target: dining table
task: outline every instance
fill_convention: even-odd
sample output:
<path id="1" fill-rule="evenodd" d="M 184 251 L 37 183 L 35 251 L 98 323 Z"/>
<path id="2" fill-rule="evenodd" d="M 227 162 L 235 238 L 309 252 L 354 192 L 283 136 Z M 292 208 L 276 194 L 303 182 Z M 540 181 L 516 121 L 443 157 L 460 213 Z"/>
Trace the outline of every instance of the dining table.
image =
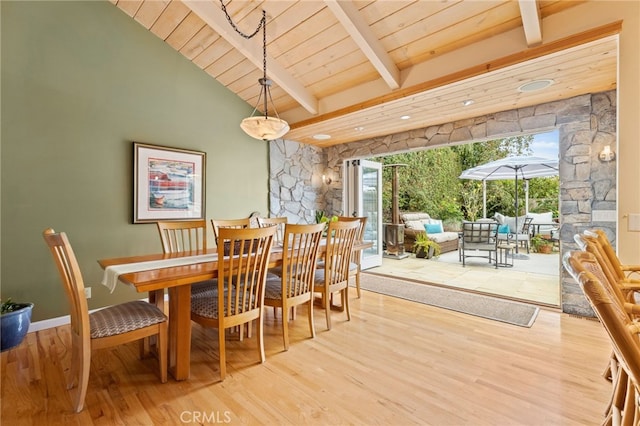
<path id="1" fill-rule="evenodd" d="M 161 253 L 114 258 L 100 259 L 98 263 L 106 275 L 103 283 L 112 289 L 116 281 L 134 287 L 137 293 L 152 292 L 167 289 L 168 293 L 169 341 L 169 372 L 177 380 L 185 380 L 189 378 L 190 370 L 191 326 L 191 284 L 217 278 L 218 266 L 217 247 L 205 250 L 188 251 L 177 253 Z M 284 252 L 282 246 L 274 246 L 271 251 L 268 268 L 281 266 Z M 362 250 L 372 247 L 372 242 L 362 241 L 354 243 L 354 250 Z M 110 285 L 105 282 L 109 273 L 116 271 L 115 282 L 112 275 Z M 323 255 L 326 247 L 322 244 L 319 255 Z M 124 272 L 118 272 L 118 268 Z"/>

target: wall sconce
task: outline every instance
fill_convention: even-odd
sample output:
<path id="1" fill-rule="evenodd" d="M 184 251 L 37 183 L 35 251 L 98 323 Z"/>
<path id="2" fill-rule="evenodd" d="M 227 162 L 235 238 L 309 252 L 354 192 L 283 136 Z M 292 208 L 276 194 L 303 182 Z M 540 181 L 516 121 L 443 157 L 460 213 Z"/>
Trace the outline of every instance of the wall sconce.
<path id="1" fill-rule="evenodd" d="M 329 185 L 332 183 L 332 180 L 330 176 L 328 175 L 323 174 L 322 176 L 322 180 L 324 184 Z"/>
<path id="2" fill-rule="evenodd" d="M 599 159 L 606 162 L 611 161 L 615 158 L 615 154 L 611 149 L 610 145 L 606 145 L 599 155 Z"/>

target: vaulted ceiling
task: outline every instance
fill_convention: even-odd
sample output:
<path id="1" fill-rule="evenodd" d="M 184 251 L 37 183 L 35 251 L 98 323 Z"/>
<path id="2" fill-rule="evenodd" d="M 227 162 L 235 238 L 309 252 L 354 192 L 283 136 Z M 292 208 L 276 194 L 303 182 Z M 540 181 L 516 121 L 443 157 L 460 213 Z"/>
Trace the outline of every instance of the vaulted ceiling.
<path id="1" fill-rule="evenodd" d="M 244 33 L 251 33 L 257 28 L 264 8 L 267 14 L 268 77 L 273 80 L 271 108 L 291 124 L 291 130 L 284 138 L 323 147 L 390 134 L 500 111 L 616 88 L 617 62 L 617 35 L 621 24 L 617 22 L 546 42 L 542 22 L 554 14 L 570 12 L 584 1 L 528 0 L 461 1 L 357 0 L 225 0 L 225 6 L 235 25 Z M 258 81 L 263 71 L 262 32 L 250 39 L 238 35 L 226 18 L 219 0 L 110 0 L 119 8 L 252 106 L 256 106 L 260 92 Z M 550 87 L 529 91 L 517 90 L 523 84 L 539 80 L 552 80 Z M 478 49 L 480 42 L 498 42 L 501 49 Z"/>

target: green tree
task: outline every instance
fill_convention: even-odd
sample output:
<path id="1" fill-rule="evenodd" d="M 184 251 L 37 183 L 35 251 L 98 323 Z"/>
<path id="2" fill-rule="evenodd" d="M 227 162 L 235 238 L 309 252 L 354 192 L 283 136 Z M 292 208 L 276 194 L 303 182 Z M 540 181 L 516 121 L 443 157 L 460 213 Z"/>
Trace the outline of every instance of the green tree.
<path id="1" fill-rule="evenodd" d="M 457 155 L 449 148 L 443 148 L 398 154 L 385 157 L 381 160 L 385 165 L 398 164 L 406 164 L 406 167 L 398 167 L 399 179 L 399 207 L 401 211 L 423 211 L 441 219 L 461 217 L 460 209 L 459 190 L 460 182 L 458 178 L 460 171 Z M 383 210 L 385 221 L 389 221 L 391 217 L 392 179 L 393 167 L 384 167 L 383 172 Z"/>
<path id="2" fill-rule="evenodd" d="M 532 134 L 474 143 L 392 155 L 375 159 L 387 166 L 393 164 L 405 164 L 407 167 L 399 167 L 399 188 L 398 195 L 400 211 L 417 211 L 426 212 L 435 217 L 445 220 L 478 219 L 482 214 L 482 181 L 458 179 L 462 171 L 485 163 L 510 156 L 531 154 Z M 513 180 L 487 181 L 487 216 L 492 216 L 496 212 L 515 216 L 515 184 Z M 537 183 L 538 179 L 533 179 L 530 188 L 530 198 L 540 199 L 538 207 L 557 212 L 557 202 L 559 187 L 549 183 Z M 385 222 L 390 222 L 392 214 L 392 167 L 384 167 L 383 172 L 383 216 Z M 520 184 L 518 190 L 521 215 L 524 211 L 524 185 Z M 555 198 L 555 209 L 551 208 Z"/>

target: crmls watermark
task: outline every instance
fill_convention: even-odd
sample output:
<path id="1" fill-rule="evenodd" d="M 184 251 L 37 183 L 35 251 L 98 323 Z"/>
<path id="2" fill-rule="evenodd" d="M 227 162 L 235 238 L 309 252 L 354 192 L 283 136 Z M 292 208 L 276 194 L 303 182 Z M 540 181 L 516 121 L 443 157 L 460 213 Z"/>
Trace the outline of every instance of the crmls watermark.
<path id="1" fill-rule="evenodd" d="M 183 411 L 180 415 L 180 421 L 183 423 L 212 424 L 223 424 L 231 422 L 231 412 L 227 411 Z"/>

